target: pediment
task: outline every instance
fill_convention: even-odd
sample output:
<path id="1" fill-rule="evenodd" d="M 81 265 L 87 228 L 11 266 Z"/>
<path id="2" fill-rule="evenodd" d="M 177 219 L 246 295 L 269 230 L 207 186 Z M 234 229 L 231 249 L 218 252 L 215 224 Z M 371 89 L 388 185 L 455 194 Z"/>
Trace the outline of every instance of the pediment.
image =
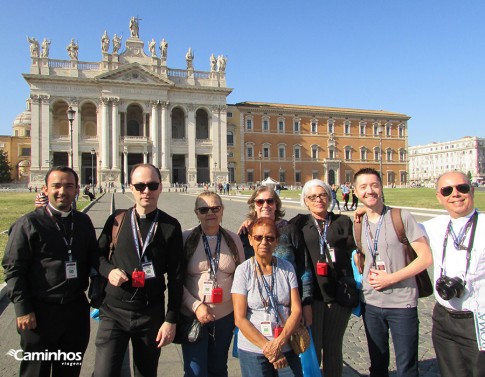
<path id="1" fill-rule="evenodd" d="M 167 78 L 156 73 L 152 72 L 136 62 L 127 66 L 124 66 L 119 68 L 100 75 L 95 78 L 101 81 L 111 81 L 109 82 L 117 81 L 121 83 L 150 84 L 163 85 L 173 85 L 173 82 Z"/>

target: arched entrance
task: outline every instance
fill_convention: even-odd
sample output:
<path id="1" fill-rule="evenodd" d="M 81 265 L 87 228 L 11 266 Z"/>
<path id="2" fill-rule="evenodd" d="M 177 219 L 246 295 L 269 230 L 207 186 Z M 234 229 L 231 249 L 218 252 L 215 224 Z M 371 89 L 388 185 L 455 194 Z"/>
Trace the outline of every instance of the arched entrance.
<path id="1" fill-rule="evenodd" d="M 336 183 L 335 180 L 335 171 L 333 170 L 329 170 L 328 173 L 328 184 L 331 185 L 335 184 Z"/>

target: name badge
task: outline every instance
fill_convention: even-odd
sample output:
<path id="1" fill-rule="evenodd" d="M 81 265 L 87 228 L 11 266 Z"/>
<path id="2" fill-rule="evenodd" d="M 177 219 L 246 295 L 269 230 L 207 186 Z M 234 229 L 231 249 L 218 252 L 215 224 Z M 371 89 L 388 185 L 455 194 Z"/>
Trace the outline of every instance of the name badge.
<path id="1" fill-rule="evenodd" d="M 268 321 L 263 321 L 265 322 L 261 322 L 261 331 L 262 335 L 270 337 L 273 336 L 272 329 L 272 323 Z"/>
<path id="2" fill-rule="evenodd" d="M 485 312 L 474 312 L 475 329 L 476 333 L 477 343 L 479 351 L 485 351 Z"/>
<path id="3" fill-rule="evenodd" d="M 212 294 L 212 290 L 214 285 L 212 280 L 206 280 L 208 281 L 204 281 L 203 286 L 203 295 L 210 295 Z"/>
<path id="4" fill-rule="evenodd" d="M 333 248 L 329 248 L 329 252 L 332 262 L 334 263 L 336 262 L 336 258 L 335 249 Z"/>
<path id="5" fill-rule="evenodd" d="M 153 264 L 150 260 L 149 262 L 146 262 L 142 263 L 142 268 L 145 273 L 145 279 L 155 278 L 156 277 L 154 269 Z"/>
<path id="6" fill-rule="evenodd" d="M 386 265 L 384 261 L 378 261 L 380 260 L 376 261 L 376 269 L 382 271 L 386 271 Z"/>
<path id="7" fill-rule="evenodd" d="M 75 261 L 66 261 L 65 263 L 65 267 L 66 279 L 73 279 L 78 277 L 77 270 L 77 262 Z"/>

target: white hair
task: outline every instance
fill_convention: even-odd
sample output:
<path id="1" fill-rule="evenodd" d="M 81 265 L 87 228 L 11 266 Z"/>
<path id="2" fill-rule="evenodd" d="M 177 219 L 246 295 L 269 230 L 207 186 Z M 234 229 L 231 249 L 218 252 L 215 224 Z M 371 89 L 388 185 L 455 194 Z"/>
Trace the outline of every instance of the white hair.
<path id="1" fill-rule="evenodd" d="M 327 202 L 327 210 L 331 203 L 332 203 L 332 199 L 331 190 L 330 186 L 321 180 L 317 179 L 313 179 L 311 180 L 306 182 L 304 186 L 303 187 L 301 194 L 300 201 L 302 207 L 307 208 L 306 204 L 305 203 L 305 199 L 310 188 L 317 186 L 318 186 L 322 187 L 325 191 L 329 200 Z"/>

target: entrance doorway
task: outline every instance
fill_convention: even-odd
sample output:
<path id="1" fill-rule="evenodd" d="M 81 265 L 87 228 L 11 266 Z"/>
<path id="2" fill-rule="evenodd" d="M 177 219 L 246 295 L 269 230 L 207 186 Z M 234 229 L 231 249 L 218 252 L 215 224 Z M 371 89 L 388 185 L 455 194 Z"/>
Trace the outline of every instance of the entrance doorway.
<path id="1" fill-rule="evenodd" d="M 197 155 L 197 183 L 206 183 L 211 182 L 210 176 L 209 161 L 209 156 L 207 155 Z"/>
<path id="2" fill-rule="evenodd" d="M 172 183 L 179 184 L 186 184 L 186 172 L 185 159 L 185 155 L 173 155 L 172 158 Z"/>

